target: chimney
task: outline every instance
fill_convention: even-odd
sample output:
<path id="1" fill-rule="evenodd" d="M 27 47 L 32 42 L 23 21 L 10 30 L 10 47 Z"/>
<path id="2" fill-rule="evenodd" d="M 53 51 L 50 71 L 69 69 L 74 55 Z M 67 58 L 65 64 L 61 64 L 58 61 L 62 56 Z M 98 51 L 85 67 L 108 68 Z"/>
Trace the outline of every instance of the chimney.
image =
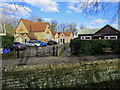
<path id="1" fill-rule="evenodd" d="M 38 19 L 38 23 L 41 23 L 42 21 L 42 19 Z"/>

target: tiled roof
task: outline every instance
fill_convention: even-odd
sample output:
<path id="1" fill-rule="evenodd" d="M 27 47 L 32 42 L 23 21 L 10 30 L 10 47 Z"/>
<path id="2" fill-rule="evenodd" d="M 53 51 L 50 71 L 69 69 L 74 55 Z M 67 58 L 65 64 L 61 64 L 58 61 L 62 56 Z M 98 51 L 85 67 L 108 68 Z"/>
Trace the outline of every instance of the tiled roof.
<path id="1" fill-rule="evenodd" d="M 47 22 L 43 22 L 45 23 L 41 22 L 37 23 L 24 19 L 21 18 L 20 21 L 22 21 L 26 27 L 29 32 L 30 32 L 30 28 L 32 32 L 44 32 L 47 26 L 47 25 L 51 25 Z"/>
<path id="2" fill-rule="evenodd" d="M 64 32 L 62 33 L 66 36 L 71 36 L 69 35 L 73 32 Z"/>
<path id="3" fill-rule="evenodd" d="M 32 33 L 28 33 L 26 34 L 30 39 L 34 40 L 37 40 L 37 37 Z"/>
<path id="4" fill-rule="evenodd" d="M 29 32 L 30 33 L 21 33 L 21 35 L 22 35 L 26 34 L 29 38 L 33 40 L 37 40 L 37 38 L 34 34 Z"/>
<path id="5" fill-rule="evenodd" d="M 66 36 L 70 36 L 70 35 L 72 32 L 55 32 L 55 34 L 58 33 L 58 36 L 62 33 Z"/>

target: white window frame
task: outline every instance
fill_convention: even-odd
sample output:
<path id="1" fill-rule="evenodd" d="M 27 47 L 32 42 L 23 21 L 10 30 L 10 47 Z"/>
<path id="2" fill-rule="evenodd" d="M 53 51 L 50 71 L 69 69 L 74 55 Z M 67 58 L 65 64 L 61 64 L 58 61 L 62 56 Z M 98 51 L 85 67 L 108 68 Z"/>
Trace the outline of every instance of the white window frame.
<path id="1" fill-rule="evenodd" d="M 90 36 L 81 36 L 81 40 L 90 40 L 93 38 Z M 91 39 L 86 39 L 86 37 L 89 37 Z M 82 38 L 83 38 L 84 39 L 82 39 Z"/>
<path id="2" fill-rule="evenodd" d="M 117 36 L 108 36 L 104 36 L 104 39 L 106 39 L 106 37 L 108 37 L 109 40 L 110 38 L 111 37 L 115 37 L 117 40 Z"/>

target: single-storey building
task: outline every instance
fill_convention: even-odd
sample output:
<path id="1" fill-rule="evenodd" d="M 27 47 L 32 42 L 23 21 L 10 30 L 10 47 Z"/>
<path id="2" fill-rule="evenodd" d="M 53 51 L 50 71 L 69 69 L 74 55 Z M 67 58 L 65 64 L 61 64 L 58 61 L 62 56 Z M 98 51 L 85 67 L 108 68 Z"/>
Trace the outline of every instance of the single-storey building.
<path id="1" fill-rule="evenodd" d="M 77 34 L 78 39 L 85 40 L 99 39 L 107 39 L 105 40 L 110 39 L 120 39 L 120 31 L 111 26 L 107 24 L 108 25 L 106 25 L 100 29 L 80 29 Z"/>
<path id="2" fill-rule="evenodd" d="M 69 43 L 72 38 L 73 40 L 73 36 L 72 32 L 55 32 L 54 35 L 54 40 L 59 43 L 61 44 L 68 43 Z"/>
<path id="3" fill-rule="evenodd" d="M 50 24 L 47 22 L 42 22 L 41 18 L 40 20 L 39 18 L 37 23 L 29 20 L 23 19 L 21 18 L 14 32 L 15 41 L 22 43 L 25 43 L 26 41 L 33 40 L 40 40 L 46 42 L 53 39 L 53 35 L 51 30 L 50 29 Z"/>

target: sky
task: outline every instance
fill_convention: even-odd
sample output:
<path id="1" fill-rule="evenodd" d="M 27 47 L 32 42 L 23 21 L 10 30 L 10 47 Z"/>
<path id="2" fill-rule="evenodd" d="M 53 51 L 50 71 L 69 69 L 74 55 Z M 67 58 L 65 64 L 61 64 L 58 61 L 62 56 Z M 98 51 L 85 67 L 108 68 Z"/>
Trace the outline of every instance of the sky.
<path id="1" fill-rule="evenodd" d="M 24 3 L 23 0 L 5 0 L 1 0 L 0 3 L 0 10 L 2 13 L 0 14 L 4 16 L 6 15 L 2 12 L 5 11 L 7 12 L 7 18 L 8 16 L 10 20 L 11 19 L 18 18 L 18 19 L 22 18 L 27 19 L 32 15 L 37 16 L 43 20 L 45 22 L 52 22 L 50 21 L 55 20 L 59 23 L 57 24 L 66 23 L 74 23 L 77 25 L 77 29 L 78 28 L 82 25 L 86 27 L 88 29 L 99 29 L 108 24 L 118 29 L 118 1 L 120 0 L 83 0 L 85 1 L 77 0 L 40 0 L 24 0 Z M 98 8 L 97 8 L 94 6 L 98 4 L 96 4 L 95 1 L 101 1 L 103 2 L 99 4 Z M 91 10 L 92 12 L 93 13 L 89 13 L 88 11 Z M 85 3 L 86 1 L 90 1 L 86 4 Z M 104 9 L 103 11 L 103 7 L 107 7 Z M 95 12 L 96 8 L 98 12 Z M 87 11 L 87 13 L 85 12 Z"/>

